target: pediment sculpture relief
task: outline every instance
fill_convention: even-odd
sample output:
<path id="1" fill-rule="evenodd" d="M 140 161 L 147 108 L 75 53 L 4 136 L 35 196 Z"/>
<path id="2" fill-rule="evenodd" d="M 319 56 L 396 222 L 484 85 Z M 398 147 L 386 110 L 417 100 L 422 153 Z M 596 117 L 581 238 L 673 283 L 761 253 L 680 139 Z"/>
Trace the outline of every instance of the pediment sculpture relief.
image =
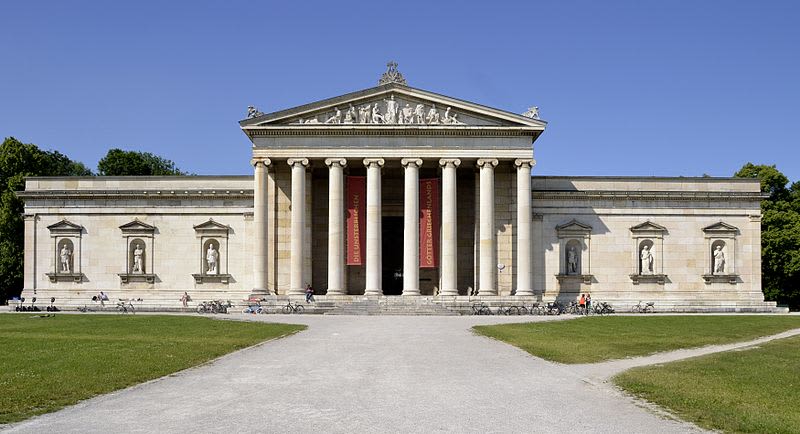
<path id="1" fill-rule="evenodd" d="M 297 120 L 292 124 L 322 124 L 335 125 L 340 124 L 344 125 L 361 124 L 404 125 L 466 125 L 466 123 L 459 119 L 459 115 L 451 107 L 439 108 L 433 102 L 429 104 L 411 101 L 402 101 L 393 94 L 381 100 L 358 105 L 349 104 L 345 107 L 335 107 L 331 112 Z"/>

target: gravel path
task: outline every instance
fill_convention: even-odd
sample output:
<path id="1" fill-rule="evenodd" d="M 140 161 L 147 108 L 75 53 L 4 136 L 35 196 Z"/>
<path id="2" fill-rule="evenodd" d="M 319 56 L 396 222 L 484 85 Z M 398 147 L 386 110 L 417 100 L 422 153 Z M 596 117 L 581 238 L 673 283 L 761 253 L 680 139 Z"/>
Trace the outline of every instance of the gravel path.
<path id="1" fill-rule="evenodd" d="M 5 427 L 7 432 L 118 432 L 350 432 L 551 432 L 555 431 L 613 433 L 624 432 L 648 433 L 701 432 L 694 425 L 661 417 L 604 383 L 585 380 L 584 368 L 551 363 L 531 356 L 517 348 L 471 333 L 471 325 L 517 321 L 521 318 L 494 317 L 332 316 L 251 316 L 247 319 L 304 323 L 310 326 L 305 332 L 229 355 L 209 364 L 154 381 L 86 401 L 64 410 Z M 530 319 L 551 320 L 550 316 Z"/>

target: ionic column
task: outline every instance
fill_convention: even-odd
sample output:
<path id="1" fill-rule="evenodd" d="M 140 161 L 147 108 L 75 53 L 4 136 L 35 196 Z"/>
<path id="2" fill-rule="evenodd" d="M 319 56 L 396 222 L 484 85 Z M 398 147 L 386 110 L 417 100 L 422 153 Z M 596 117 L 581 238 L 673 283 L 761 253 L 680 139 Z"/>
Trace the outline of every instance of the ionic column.
<path id="1" fill-rule="evenodd" d="M 308 159 L 302 158 L 292 158 L 287 160 L 288 165 L 292 167 L 291 192 L 291 232 L 290 247 L 291 251 L 290 256 L 290 280 L 289 295 L 295 295 L 304 294 L 305 290 L 303 284 L 303 252 L 305 228 L 306 180 L 306 168 L 309 163 Z"/>
<path id="2" fill-rule="evenodd" d="M 404 232 L 403 255 L 403 295 L 420 295 L 419 284 L 419 168 L 422 164 L 422 159 L 406 158 L 400 161 L 404 168 L 405 179 L 404 198 Z"/>
<path id="3" fill-rule="evenodd" d="M 480 198 L 479 229 L 479 266 L 480 270 L 478 295 L 497 295 L 497 289 L 495 281 L 495 255 L 494 212 L 495 208 L 494 199 L 494 168 L 498 163 L 498 159 L 478 159 L 477 164 L 480 170 L 479 191 Z"/>
<path id="4" fill-rule="evenodd" d="M 385 163 L 384 159 L 375 158 L 373 159 L 364 159 L 363 163 L 367 168 L 367 195 L 366 226 L 366 276 L 365 295 L 382 295 L 382 245 L 381 222 L 381 169 Z"/>
<path id="5" fill-rule="evenodd" d="M 255 228 L 255 234 L 253 260 L 253 295 L 265 295 L 268 293 L 267 284 L 267 258 L 268 254 L 267 227 L 267 197 L 268 193 L 267 182 L 267 167 L 272 163 L 269 158 L 258 157 L 251 160 L 251 163 L 254 167 L 254 213 L 253 220 Z"/>
<path id="6" fill-rule="evenodd" d="M 328 254 L 328 295 L 345 295 L 346 291 L 344 285 L 344 271 L 345 267 L 344 254 L 344 178 L 343 169 L 346 165 L 347 160 L 342 158 L 325 159 L 325 163 L 329 168 L 329 191 Z"/>
<path id="7" fill-rule="evenodd" d="M 441 296 L 458 296 L 457 281 L 457 198 L 456 171 L 461 162 L 459 159 L 442 159 L 438 162 L 442 168 L 442 204 L 441 249 Z"/>
<path id="8" fill-rule="evenodd" d="M 517 286 L 515 294 L 519 296 L 533 296 L 534 292 L 531 283 L 531 211 L 531 169 L 535 164 L 535 160 L 531 159 L 517 159 L 514 163 L 517 168 L 517 282 Z"/>

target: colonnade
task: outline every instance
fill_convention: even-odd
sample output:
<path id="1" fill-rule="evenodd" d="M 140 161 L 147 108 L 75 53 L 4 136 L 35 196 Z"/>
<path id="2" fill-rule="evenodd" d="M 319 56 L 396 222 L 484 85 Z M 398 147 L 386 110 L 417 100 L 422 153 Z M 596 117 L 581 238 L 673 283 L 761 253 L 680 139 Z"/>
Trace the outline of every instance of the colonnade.
<path id="1" fill-rule="evenodd" d="M 482 158 L 476 161 L 479 174 L 479 266 L 478 295 L 497 295 L 494 175 L 499 160 Z M 329 158 L 324 161 L 329 170 L 328 223 L 328 295 L 345 295 L 347 291 L 345 287 L 344 169 L 349 162 L 343 158 Z M 461 159 L 448 158 L 437 161 L 442 171 L 441 223 L 440 296 L 458 296 L 457 279 L 457 169 L 461 164 Z M 419 170 L 424 163 L 421 158 L 405 158 L 401 160 L 404 172 L 403 295 L 412 296 L 420 294 L 419 281 Z M 381 184 L 381 170 L 385 163 L 383 158 L 367 158 L 362 161 L 367 173 L 366 224 L 366 268 L 365 295 L 382 295 Z M 515 159 L 517 186 L 517 274 L 515 295 L 534 296 L 531 280 L 531 169 L 536 162 L 531 159 Z M 305 242 L 306 210 L 306 171 L 310 161 L 306 158 L 291 158 L 286 161 L 291 168 L 291 186 L 290 295 L 303 294 L 303 247 Z M 253 158 L 254 172 L 254 219 L 255 231 L 254 274 L 254 294 L 267 294 L 267 172 L 272 160 L 263 158 Z"/>

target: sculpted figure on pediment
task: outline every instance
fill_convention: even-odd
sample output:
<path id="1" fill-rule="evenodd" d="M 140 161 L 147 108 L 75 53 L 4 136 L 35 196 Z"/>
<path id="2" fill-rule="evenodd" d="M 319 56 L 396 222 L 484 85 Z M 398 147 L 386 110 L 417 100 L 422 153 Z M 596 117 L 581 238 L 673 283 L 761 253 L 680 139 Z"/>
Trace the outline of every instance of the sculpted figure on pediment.
<path id="1" fill-rule="evenodd" d="M 345 114 L 344 121 L 345 124 L 351 124 L 355 122 L 357 116 L 355 107 L 351 104 L 350 104 L 349 108 Z"/>
<path id="2" fill-rule="evenodd" d="M 408 102 L 402 110 L 403 122 L 405 124 L 411 124 L 413 123 L 413 119 L 414 111 Z"/>
<path id="3" fill-rule="evenodd" d="M 429 111 L 427 115 L 427 123 L 430 124 L 439 124 L 440 115 L 434 104 L 431 109 Z"/>
<path id="4" fill-rule="evenodd" d="M 359 123 L 365 124 L 370 122 L 370 104 L 369 104 L 359 107 Z"/>
<path id="5" fill-rule="evenodd" d="M 397 102 L 395 100 L 392 94 L 388 100 L 384 99 L 386 103 L 386 112 L 384 116 L 384 123 L 391 124 L 396 123 L 398 108 Z"/>
<path id="6" fill-rule="evenodd" d="M 303 122 L 306 124 L 319 124 L 320 122 L 318 119 L 314 118 L 310 119 L 308 119 Z"/>
<path id="7" fill-rule="evenodd" d="M 425 124 L 424 104 L 417 104 L 414 112 L 415 118 L 417 124 Z"/>
<path id="8" fill-rule="evenodd" d="M 384 118 L 380 111 L 379 105 L 377 103 L 373 105 L 372 114 L 372 123 L 376 124 L 383 123 L 384 123 Z"/>
<path id="9" fill-rule="evenodd" d="M 335 114 L 329 118 L 324 122 L 327 124 L 337 124 L 341 123 L 342 118 L 342 114 L 340 109 L 337 108 L 339 107 L 335 107 Z"/>
<path id="10" fill-rule="evenodd" d="M 448 107 L 446 110 L 442 119 L 442 123 L 444 124 L 457 125 L 463 124 L 463 122 L 459 121 L 457 118 L 457 114 L 455 113 L 451 114 L 451 107 Z"/>

